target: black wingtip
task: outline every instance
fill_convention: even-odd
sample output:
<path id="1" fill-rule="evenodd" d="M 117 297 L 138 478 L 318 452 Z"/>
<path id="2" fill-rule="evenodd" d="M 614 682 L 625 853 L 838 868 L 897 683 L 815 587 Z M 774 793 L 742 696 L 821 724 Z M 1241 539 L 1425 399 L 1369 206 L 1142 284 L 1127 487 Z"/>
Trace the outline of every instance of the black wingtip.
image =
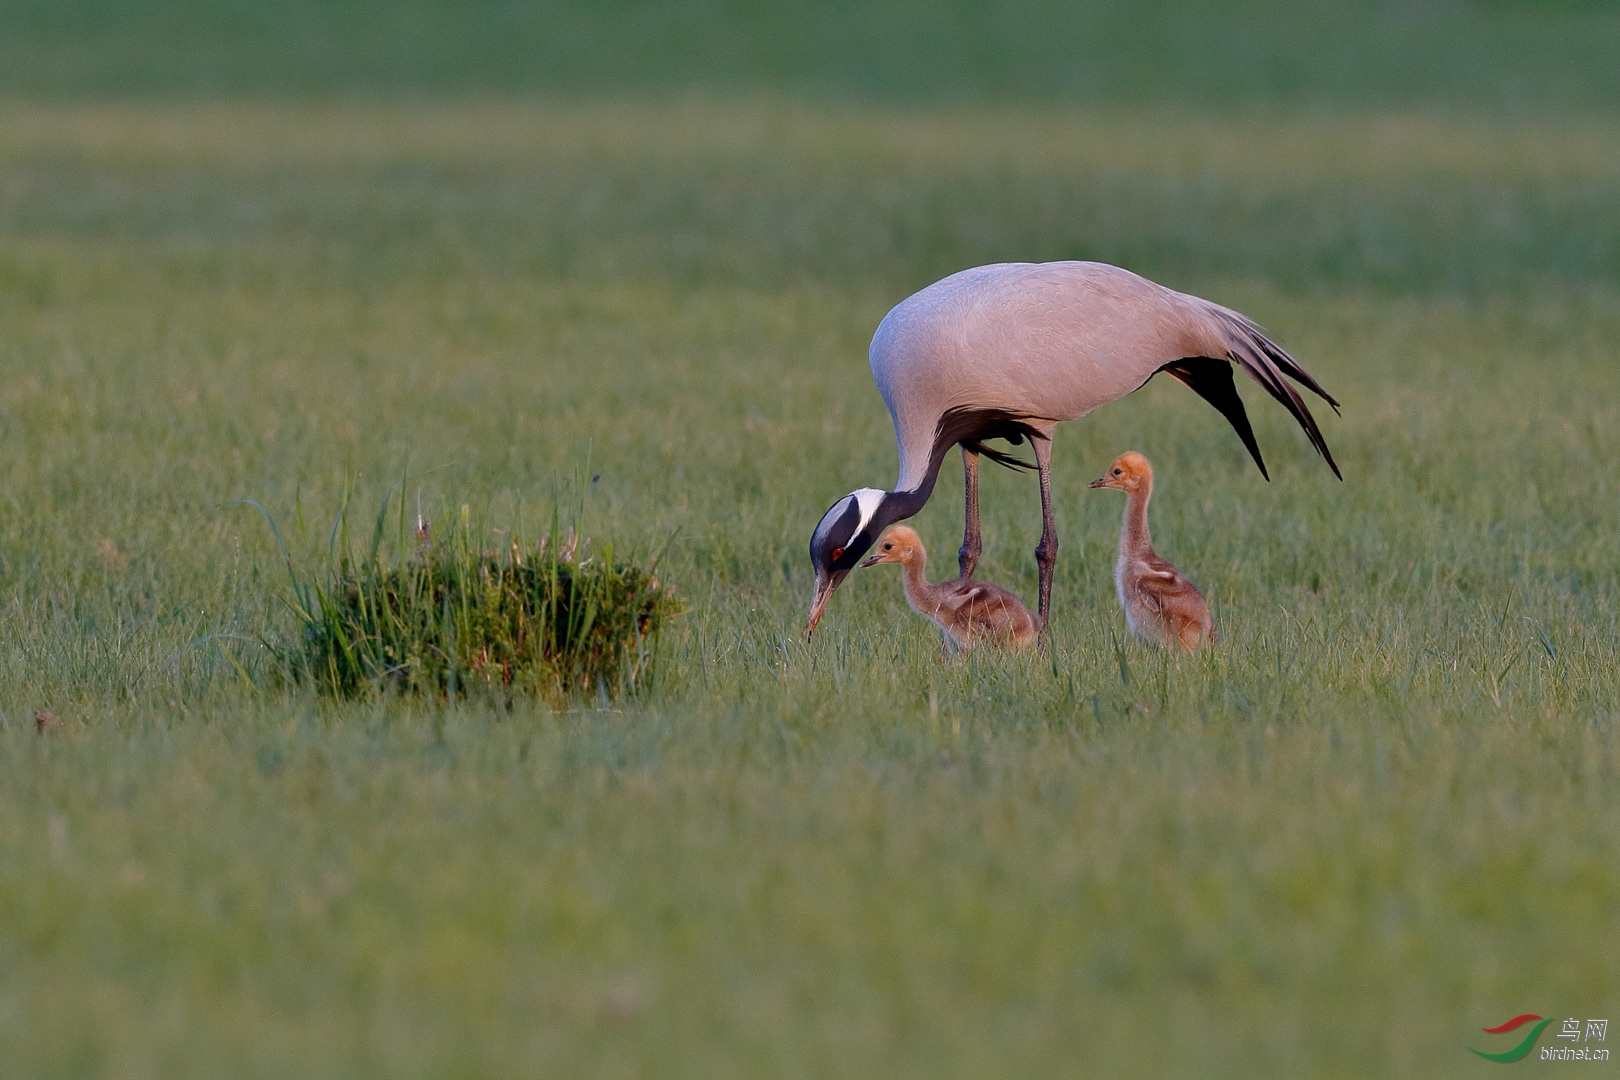
<path id="1" fill-rule="evenodd" d="M 1264 480 L 1269 483 L 1270 479 L 1269 474 L 1251 430 L 1244 439 L 1245 444 L 1251 455 Z M 1239 430 L 1240 437 L 1244 437 L 1244 431 Z M 1245 416 L 1245 427 L 1247 427 L 1247 421 Z"/>
<path id="2" fill-rule="evenodd" d="M 1269 472 L 1266 467 L 1256 441 L 1253 436 L 1252 430 L 1247 430 L 1247 434 L 1244 440 L 1247 447 L 1264 480 L 1270 482 Z M 1248 429 L 1247 419 L 1245 415 L 1244 420 L 1244 428 Z M 1245 436 L 1245 430 L 1239 430 L 1240 437 Z"/>
<path id="3" fill-rule="evenodd" d="M 1313 445 L 1339 479 L 1343 479 L 1320 430 L 1299 392 L 1284 377 L 1285 373 L 1297 379 L 1333 405 L 1332 399 L 1285 353 L 1256 331 L 1232 341 L 1228 360 L 1238 365 L 1293 415 Z"/>
<path id="4" fill-rule="evenodd" d="M 987 447 L 977 440 L 963 440 L 962 445 L 967 449 L 1009 469 L 1034 471 L 1036 467 L 1034 463 L 1025 461 L 1005 452 Z"/>
<path id="5" fill-rule="evenodd" d="M 1225 416 L 1250 454 L 1265 480 L 1270 483 L 1269 474 L 1241 398 L 1236 391 L 1231 362 L 1204 357 L 1196 357 L 1179 360 L 1160 368 L 1191 389 Z"/>

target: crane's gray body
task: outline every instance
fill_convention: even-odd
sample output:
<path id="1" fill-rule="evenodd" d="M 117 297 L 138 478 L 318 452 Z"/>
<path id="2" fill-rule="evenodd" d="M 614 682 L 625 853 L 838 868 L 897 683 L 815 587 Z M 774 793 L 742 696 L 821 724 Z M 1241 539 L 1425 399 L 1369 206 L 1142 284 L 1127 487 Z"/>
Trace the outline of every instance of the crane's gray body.
<path id="1" fill-rule="evenodd" d="M 925 479 L 940 418 L 956 408 L 990 409 L 1021 418 L 1043 432 L 1135 391 L 1163 366 L 1184 357 L 1226 357 L 1231 349 L 1221 315 L 1243 318 L 1206 300 L 1180 293 L 1114 266 L 1089 262 L 995 264 L 963 271 L 928 286 L 894 307 L 878 326 L 870 347 L 870 369 L 894 422 L 901 460 L 897 490 L 914 490 Z"/>

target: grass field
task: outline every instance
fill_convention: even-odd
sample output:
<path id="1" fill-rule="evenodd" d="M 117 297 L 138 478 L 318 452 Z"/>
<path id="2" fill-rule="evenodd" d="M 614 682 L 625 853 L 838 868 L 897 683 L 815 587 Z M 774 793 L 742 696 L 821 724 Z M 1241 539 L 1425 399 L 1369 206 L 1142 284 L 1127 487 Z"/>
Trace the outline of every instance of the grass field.
<path id="1" fill-rule="evenodd" d="M 1209 112 L 1149 98 L 1061 105 L 741 96 L 348 99 L 148 93 L 140 77 L 0 101 L 0 1070 L 19 1077 L 1475 1076 L 1497 1069 L 1463 1047 L 1503 1048 L 1477 1030 L 1518 1013 L 1608 1018 L 1620 999 L 1610 946 L 1620 932 L 1620 149 L 1602 72 L 1547 64 L 1524 113 L 1446 110 L 1470 85 L 1437 75 L 1419 107 L 1325 108 L 1330 79 L 1287 108 Z M 1335 481 L 1281 411 L 1244 387 L 1274 482 L 1263 482 L 1221 417 L 1179 386 L 1158 384 L 1059 431 L 1054 461 L 1061 538 L 1050 654 L 949 662 L 884 568 L 852 576 L 807 644 L 808 532 L 833 498 L 894 479 L 893 433 L 866 368 L 866 341 L 888 306 L 946 272 L 989 260 L 1100 258 L 1242 309 L 1266 325 L 1345 405 L 1324 427 L 1347 480 Z M 330 704 L 278 686 L 257 636 L 287 630 L 284 566 L 251 497 L 277 515 L 302 566 L 318 565 L 346 482 L 368 516 L 403 475 L 409 507 L 535 533 L 583 496 L 590 536 L 663 561 L 691 609 L 663 638 L 655 686 L 613 706 Z M 1159 467 L 1154 539 L 1210 595 L 1225 639 L 1195 659 L 1163 658 L 1126 641 L 1110 578 L 1120 501 L 1084 484 L 1128 447 Z M 985 576 L 1032 598 L 1039 504 L 1032 480 L 998 470 L 985 476 Z M 952 463 L 918 525 L 943 576 L 961 536 L 960 476 Z M 1527 54 L 1609 26 L 1607 9 L 1573 3 L 1548 16 Z M 1525 20 L 1504 4 L 1457 36 L 1476 55 Z"/>

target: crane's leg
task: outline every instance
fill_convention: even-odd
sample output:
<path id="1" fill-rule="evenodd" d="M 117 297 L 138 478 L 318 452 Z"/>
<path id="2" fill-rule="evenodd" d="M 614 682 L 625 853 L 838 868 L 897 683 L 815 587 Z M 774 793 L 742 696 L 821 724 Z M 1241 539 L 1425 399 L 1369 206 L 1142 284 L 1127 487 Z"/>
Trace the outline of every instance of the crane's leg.
<path id="1" fill-rule="evenodd" d="M 964 444 L 960 446 L 963 461 L 965 478 L 965 527 L 964 540 L 959 553 L 959 564 L 960 576 L 964 578 L 971 577 L 975 569 L 982 550 L 982 545 L 979 514 L 978 481 L 978 453 Z"/>
<path id="2" fill-rule="evenodd" d="M 1051 445 L 1050 438 L 1036 438 L 1031 439 L 1039 478 L 1043 519 L 1042 535 L 1035 551 L 1039 573 L 1038 621 L 1040 641 L 1044 648 L 1049 611 L 1051 589 L 1058 546 L 1058 541 L 1053 514 L 1049 468 Z"/>

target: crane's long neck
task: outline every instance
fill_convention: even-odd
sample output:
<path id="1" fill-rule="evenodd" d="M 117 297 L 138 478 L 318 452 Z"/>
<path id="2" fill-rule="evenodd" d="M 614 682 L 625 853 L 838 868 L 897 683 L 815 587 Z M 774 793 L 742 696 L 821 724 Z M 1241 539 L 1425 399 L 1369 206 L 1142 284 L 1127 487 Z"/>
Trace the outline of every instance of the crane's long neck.
<path id="1" fill-rule="evenodd" d="M 869 530 L 873 537 L 880 535 L 888 526 L 911 517 L 920 512 L 930 497 L 938 476 L 940 461 L 934 461 L 915 489 L 887 491 L 873 515 Z"/>
<path id="2" fill-rule="evenodd" d="M 1147 510 L 1151 495 L 1152 485 L 1150 479 L 1139 492 L 1128 492 L 1119 547 L 1120 556 L 1147 554 L 1152 551 L 1147 515 Z"/>

